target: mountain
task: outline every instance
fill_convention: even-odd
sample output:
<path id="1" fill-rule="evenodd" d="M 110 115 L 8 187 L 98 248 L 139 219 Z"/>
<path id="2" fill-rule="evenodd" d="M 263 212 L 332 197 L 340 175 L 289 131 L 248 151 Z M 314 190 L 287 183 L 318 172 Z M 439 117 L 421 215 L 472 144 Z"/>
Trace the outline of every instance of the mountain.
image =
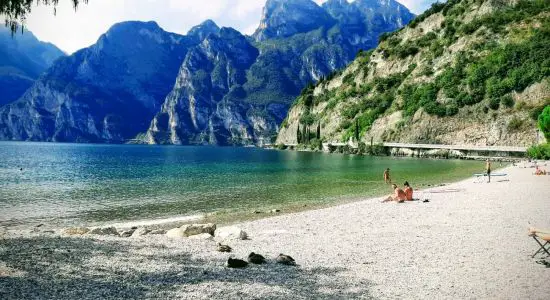
<path id="1" fill-rule="evenodd" d="M 255 61 L 259 53 L 257 49 L 239 32 L 230 28 L 222 28 L 217 34 L 213 33 L 206 36 L 202 43 L 190 49 L 181 67 L 174 87 L 166 99 L 160 112 L 155 118 L 148 132 L 147 137 L 149 143 L 161 143 L 184 144 L 198 143 L 227 144 L 231 137 L 227 129 L 232 127 L 233 118 L 232 109 L 239 111 L 240 103 L 231 103 L 228 94 L 238 94 L 246 80 L 246 71 Z"/>
<path id="2" fill-rule="evenodd" d="M 0 98 L 0 106 L 10 103 L 18 99 L 46 69 L 50 67 L 56 59 L 65 55 L 62 51 L 52 44 L 39 41 L 31 32 L 27 31 L 23 34 L 16 34 L 12 35 L 11 31 L 3 26 L 0 26 L 0 91 L 2 91 Z"/>
<path id="3" fill-rule="evenodd" d="M 272 141 L 293 100 L 307 84 L 318 80 L 349 63 L 360 49 L 372 48 L 382 33 L 400 28 L 414 17 L 405 7 L 392 0 L 357 0 L 353 3 L 333 1 L 322 7 L 310 0 L 268 0 L 263 11 L 260 25 L 252 37 L 237 36 L 237 32 L 231 31 L 235 38 L 214 37 L 217 31 L 211 31 L 212 41 L 208 38 L 189 53 L 182 66 L 174 88 L 167 98 L 162 110 L 154 119 L 144 139 L 146 143 L 161 144 L 198 144 L 243 145 L 256 143 L 261 140 Z M 239 50 L 243 56 L 239 63 L 233 52 Z M 348 15 L 342 11 L 354 12 Z"/>
<path id="4" fill-rule="evenodd" d="M 193 28 L 184 36 L 165 32 L 154 23 L 128 22 L 115 25 L 92 46 L 58 61 L 17 101 L 0 109 L 0 139 L 78 142 L 96 142 L 119 143 L 131 140 L 154 144 L 193 144 L 246 145 L 275 139 L 278 129 L 294 99 L 307 84 L 316 81 L 345 66 L 354 59 L 359 50 L 373 47 L 381 34 L 400 28 L 414 17 L 407 9 L 393 0 L 331 1 L 323 7 L 310 0 L 267 0 L 260 25 L 254 36 L 245 36 L 231 28 L 219 28 L 213 21 L 208 20 Z M 354 12 L 348 17 L 344 11 Z"/>
<path id="5" fill-rule="evenodd" d="M 315 135 L 311 134 L 320 126 L 321 140 L 330 142 L 343 141 L 358 137 L 360 141 L 420 143 L 527 146 L 538 143 L 541 138 L 536 129 L 536 117 L 550 101 L 550 2 L 543 0 L 450 0 L 443 4 L 438 3 L 401 30 L 382 36 L 380 45 L 375 50 L 363 52 L 344 70 L 304 90 L 294 103 L 278 134 L 277 143 L 308 143 L 319 145 Z M 331 5 L 339 1 L 330 1 Z"/>
<path id="6" fill-rule="evenodd" d="M 164 99 L 172 87 L 188 47 L 197 43 L 194 39 L 163 31 L 155 22 L 123 22 L 115 25 L 99 38 L 95 45 L 77 52 L 70 56 L 58 59 L 50 69 L 17 101 L 0 108 L 0 140 L 25 140 L 71 142 L 123 142 L 146 130 L 152 117 L 160 108 Z"/>

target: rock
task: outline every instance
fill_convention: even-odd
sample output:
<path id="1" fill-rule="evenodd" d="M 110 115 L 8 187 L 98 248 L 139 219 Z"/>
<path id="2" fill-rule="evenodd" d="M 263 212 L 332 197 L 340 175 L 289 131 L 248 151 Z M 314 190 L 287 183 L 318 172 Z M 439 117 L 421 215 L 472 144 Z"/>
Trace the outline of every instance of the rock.
<path id="1" fill-rule="evenodd" d="M 243 260 L 230 258 L 229 258 L 226 264 L 227 267 L 232 268 L 245 268 L 248 264 L 249 263 Z"/>
<path id="2" fill-rule="evenodd" d="M 89 231 L 89 234 L 100 235 L 116 235 L 118 236 L 119 234 L 116 228 L 112 227 L 96 227 Z"/>
<path id="3" fill-rule="evenodd" d="M 246 232 L 239 228 L 235 226 L 231 226 L 227 227 L 224 227 L 216 229 L 215 234 L 216 238 L 223 240 L 230 239 L 240 240 L 244 240 L 248 239 L 248 236 Z"/>
<path id="4" fill-rule="evenodd" d="M 282 211 L 279 209 L 274 209 L 269 212 L 274 213 L 278 213 Z"/>
<path id="5" fill-rule="evenodd" d="M 70 228 L 67 228 L 62 232 L 68 235 L 83 235 L 89 232 L 91 230 L 85 227 L 74 227 Z"/>
<path id="6" fill-rule="evenodd" d="M 190 236 L 197 235 L 205 233 L 212 235 L 214 235 L 216 228 L 216 224 L 208 223 L 210 224 L 200 224 L 184 225 L 180 227 L 183 231 L 184 235 L 188 237 Z"/>
<path id="7" fill-rule="evenodd" d="M 167 231 L 163 229 L 157 229 L 155 230 L 151 230 L 149 233 L 149 234 L 154 235 L 161 235 L 166 233 Z"/>
<path id="8" fill-rule="evenodd" d="M 131 237 L 135 231 L 134 229 L 129 229 L 131 230 L 122 231 L 120 234 L 121 237 Z"/>
<path id="9" fill-rule="evenodd" d="M 222 243 L 218 243 L 217 250 L 217 251 L 222 252 L 232 252 L 232 248 L 230 246 L 221 244 Z"/>
<path id="10" fill-rule="evenodd" d="M 166 232 L 166 236 L 168 237 L 175 238 L 181 238 L 185 237 L 184 233 L 184 229 L 180 228 L 174 228 L 172 229 L 171 229 Z"/>
<path id="11" fill-rule="evenodd" d="M 262 264 L 266 263 L 265 257 L 259 254 L 257 254 L 253 252 L 251 252 L 248 257 L 248 261 L 251 263 L 256 264 Z"/>
<path id="12" fill-rule="evenodd" d="M 203 233 L 201 234 L 189 236 L 189 239 L 202 240 L 213 240 L 213 236 L 211 234 L 207 233 Z"/>
<path id="13" fill-rule="evenodd" d="M 138 237 L 143 236 L 149 233 L 150 231 L 149 229 L 142 227 L 140 228 L 135 229 L 131 236 L 132 237 Z"/>
<path id="14" fill-rule="evenodd" d="M 276 262 L 284 265 L 288 265 L 295 266 L 296 264 L 295 260 L 290 256 L 282 254 L 278 254 L 280 255 L 276 258 Z"/>

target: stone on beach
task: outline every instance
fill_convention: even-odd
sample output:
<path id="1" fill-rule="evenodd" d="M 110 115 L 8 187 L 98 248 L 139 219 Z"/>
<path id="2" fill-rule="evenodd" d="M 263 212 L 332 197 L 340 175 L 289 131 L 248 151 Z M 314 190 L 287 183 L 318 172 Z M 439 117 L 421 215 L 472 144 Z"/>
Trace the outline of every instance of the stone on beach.
<path id="1" fill-rule="evenodd" d="M 73 228 L 68 228 L 63 231 L 65 234 L 70 235 L 83 235 L 89 232 L 91 230 L 85 227 L 71 227 Z"/>
<path id="2" fill-rule="evenodd" d="M 131 237 L 135 231 L 135 229 L 131 229 L 129 230 L 121 231 L 120 234 L 121 237 Z"/>
<path id="3" fill-rule="evenodd" d="M 114 227 L 96 227 L 89 231 L 89 234 L 98 235 L 116 235 L 118 236 L 119 234 L 116 228 Z"/>
<path id="4" fill-rule="evenodd" d="M 212 235 L 214 235 L 214 233 L 216 229 L 216 224 L 210 223 L 208 224 L 198 224 L 184 225 L 180 227 L 184 230 L 185 237 L 186 236 L 190 236 L 202 234 L 206 233 Z"/>
<path id="5" fill-rule="evenodd" d="M 249 254 L 248 259 L 249 262 L 255 264 L 262 264 L 266 263 L 265 257 L 259 254 L 253 252 Z"/>
<path id="6" fill-rule="evenodd" d="M 196 235 L 207 234 L 211 236 L 213 235 L 216 229 L 216 224 L 193 224 L 191 225 L 184 225 L 178 228 L 171 229 L 166 232 L 166 236 L 174 238 L 190 237 Z"/>
<path id="7" fill-rule="evenodd" d="M 227 226 L 229 227 L 224 227 L 216 229 L 214 234 L 217 239 L 222 240 L 244 240 L 248 239 L 248 237 L 247 233 L 240 228 L 235 226 Z"/>
<path id="8" fill-rule="evenodd" d="M 131 237 L 138 237 L 146 235 L 152 231 L 144 227 L 139 227 L 141 228 L 137 228 L 132 234 Z"/>
<path id="9" fill-rule="evenodd" d="M 286 265 L 295 266 L 296 264 L 295 260 L 290 256 L 288 255 L 281 254 L 276 258 L 276 262 L 280 264 Z"/>
<path id="10" fill-rule="evenodd" d="M 245 260 L 229 258 L 226 264 L 227 267 L 232 268 L 245 268 L 248 264 L 248 262 L 244 261 Z"/>
<path id="11" fill-rule="evenodd" d="M 203 233 L 201 234 L 189 236 L 189 239 L 204 240 L 213 240 L 213 236 L 211 234 L 207 233 Z"/>

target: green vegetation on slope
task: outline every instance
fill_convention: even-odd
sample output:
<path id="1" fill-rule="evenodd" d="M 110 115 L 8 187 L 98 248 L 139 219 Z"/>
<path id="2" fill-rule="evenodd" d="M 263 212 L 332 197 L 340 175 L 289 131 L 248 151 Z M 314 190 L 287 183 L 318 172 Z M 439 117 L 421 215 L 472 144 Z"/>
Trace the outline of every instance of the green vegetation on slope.
<path id="1" fill-rule="evenodd" d="M 325 80 L 317 85 L 322 89 L 320 94 L 313 96 L 313 87 L 308 87 L 296 101 L 294 105 L 303 105 L 305 112 L 300 119 L 304 124 L 308 121 L 329 120 L 336 110 L 341 118 L 338 130 L 342 141 L 355 135 L 357 124 L 361 135 L 370 130 L 374 122 L 382 116 L 397 111 L 402 111 L 404 119 L 397 124 L 398 129 L 411 119 L 420 108 L 428 114 L 444 118 L 458 114 L 463 107 L 476 105 L 484 113 L 496 114 L 499 109 L 518 110 L 530 109 L 532 118 L 536 119 L 544 106 L 526 106 L 524 102 L 515 103 L 513 92 L 521 93 L 526 88 L 550 76 L 550 9 L 550 1 L 540 0 L 523 0 L 514 6 L 503 6 L 486 15 L 466 21 L 465 13 L 471 10 L 472 5 L 479 5 L 484 1 L 472 0 L 453 0 L 444 4 L 436 3 L 433 7 L 410 24 L 408 28 L 414 28 L 433 14 L 441 12 L 445 18 L 441 26 L 418 37 L 405 38 L 401 30 L 381 36 L 381 44 L 375 51 L 359 52 L 352 69 L 345 70 L 341 87 L 329 90 Z M 371 69 L 378 66 L 372 61 L 379 53 L 383 59 L 399 64 L 408 63 L 410 68 L 404 72 L 381 76 L 369 76 Z M 513 117 L 507 125 L 508 132 L 518 132 L 525 128 L 525 120 Z M 443 54 L 452 59 L 450 64 L 435 66 Z M 451 45 L 464 44 L 457 52 L 447 50 Z M 327 105 L 312 109 L 324 101 Z M 420 64 L 411 63 L 412 56 L 416 56 L 414 60 Z M 341 76 L 341 71 L 330 76 Z"/>

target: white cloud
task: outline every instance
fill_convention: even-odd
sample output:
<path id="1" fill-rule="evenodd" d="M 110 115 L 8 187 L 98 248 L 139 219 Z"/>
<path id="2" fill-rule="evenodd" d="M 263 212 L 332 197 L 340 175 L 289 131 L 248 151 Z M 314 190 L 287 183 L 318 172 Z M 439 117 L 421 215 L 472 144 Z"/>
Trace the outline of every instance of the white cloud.
<path id="1" fill-rule="evenodd" d="M 82 4 L 75 13 L 70 0 L 61 0 L 57 10 L 57 15 L 53 16 L 53 7 L 40 5 L 33 9 L 27 20 L 27 27 L 41 40 L 51 42 L 67 52 L 72 53 L 79 49 L 89 46 L 96 42 L 100 35 L 107 31 L 113 24 L 128 20 L 155 21 L 163 28 L 168 31 L 184 34 L 192 27 L 208 19 L 212 19 L 220 26 L 232 27 L 249 34 L 253 32 L 259 23 L 262 8 L 266 0 L 105 0 L 90 0 L 88 4 Z M 436 0 L 398 0 L 411 9 L 414 13 L 419 13 Z M 315 0 L 319 5 L 327 0 Z"/>

